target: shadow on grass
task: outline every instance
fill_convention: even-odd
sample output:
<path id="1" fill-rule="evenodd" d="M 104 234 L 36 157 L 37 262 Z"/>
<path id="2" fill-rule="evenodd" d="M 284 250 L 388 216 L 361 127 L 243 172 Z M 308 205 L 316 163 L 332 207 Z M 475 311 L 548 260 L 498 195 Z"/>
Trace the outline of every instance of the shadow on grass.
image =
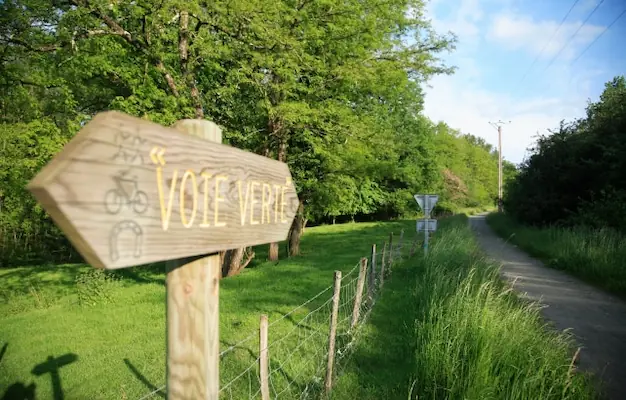
<path id="1" fill-rule="evenodd" d="M 318 330 L 306 324 L 303 324 L 302 321 L 296 321 L 291 314 L 287 315 L 283 312 L 279 310 L 272 310 L 268 312 L 271 316 L 272 313 L 277 315 L 285 320 L 290 322 L 291 323 L 296 327 L 300 327 L 305 329 L 306 330 L 313 331 Z"/>
<path id="2" fill-rule="evenodd" d="M 250 355 L 250 361 L 253 361 L 257 359 L 258 355 L 254 353 L 254 352 L 251 348 L 243 346 L 238 345 L 224 340 L 220 340 L 220 344 L 227 346 L 228 352 L 224 354 L 224 357 L 228 357 L 228 355 L 230 351 L 239 349 L 244 351 Z"/>
<path id="3" fill-rule="evenodd" d="M 31 373 L 37 376 L 48 374 L 50 374 L 52 385 L 53 398 L 56 400 L 61 400 L 64 398 L 59 370 L 63 367 L 77 361 L 78 357 L 75 353 L 68 353 L 58 357 L 49 356 L 45 362 L 37 365 L 32 369 Z"/>
<path id="4" fill-rule="evenodd" d="M 332 271 L 356 264 L 360 257 L 369 254 L 373 242 L 379 245 L 388 238 L 389 232 L 394 232 L 396 238 L 402 228 L 406 230 L 415 222 L 408 221 L 361 224 L 348 224 L 323 226 L 305 232 L 301 246 L 302 256 L 288 258 L 286 242 L 280 242 L 280 259 L 276 261 L 266 261 L 267 257 L 268 245 L 256 246 L 254 250 L 256 255 L 245 272 L 263 272 L 255 278 L 266 278 L 267 273 L 276 273 L 275 268 L 287 268 L 297 265 L 306 269 L 299 271 L 304 273 L 306 279 L 307 272 L 323 270 Z M 61 296 L 75 292 L 77 277 L 91 267 L 85 264 L 64 264 L 58 265 L 47 264 L 43 265 L 19 267 L 0 272 L 2 283 L 0 294 L 30 294 L 33 288 L 45 286 L 47 292 Z M 107 272 L 125 281 L 135 284 L 156 284 L 165 285 L 165 263 L 154 263 Z M 294 290 L 290 294 L 304 293 L 298 298 L 304 302 L 308 298 L 309 290 L 322 289 L 322 282 L 310 282 L 301 290 Z M 239 276 L 223 280 L 226 289 L 231 285 L 238 286 L 234 281 L 240 280 Z M 300 278 L 291 273 L 289 279 Z M 328 279 L 332 284 L 332 274 Z M 279 279 L 284 282 L 286 277 Z M 246 280 L 248 286 L 251 280 Z"/>
<path id="5" fill-rule="evenodd" d="M 411 377 L 416 367 L 414 354 L 415 350 L 415 341 L 410 339 L 414 336 L 413 328 L 414 320 L 414 296 L 412 296 L 414 277 L 408 265 L 416 264 L 416 258 L 394 266 L 393 278 L 386 280 L 381 297 L 377 301 L 362 332 L 347 364 L 342 367 L 342 378 L 337 381 L 338 385 L 334 390 L 334 398 L 384 399 L 407 399 L 411 383 Z M 342 381 L 345 374 L 346 382 Z"/>
<path id="6" fill-rule="evenodd" d="M 18 296 L 32 296 L 43 292 L 48 300 L 53 300 L 77 292 L 77 280 L 82 275 L 93 268 L 86 264 L 63 264 L 61 265 L 46 265 L 18 267 L 0 271 L 0 279 L 2 283 L 0 287 L 0 299 L 5 298 L 6 302 Z M 156 284 L 165 285 L 165 270 L 164 263 L 157 263 L 143 266 L 139 266 L 111 271 L 107 271 L 106 273 L 121 280 L 133 284 Z"/>
<path id="7" fill-rule="evenodd" d="M 235 344 L 254 330 L 260 314 L 270 315 L 270 324 L 284 318 L 284 322 L 271 326 L 270 337 L 271 343 L 290 333 L 295 327 L 313 333 L 320 330 L 305 317 L 331 299 L 334 270 L 341 270 L 345 275 L 359 265 L 360 258 L 370 256 L 373 243 L 381 250 L 383 242 L 388 241 L 390 232 L 394 232 L 394 241 L 398 240 L 401 229 L 405 231 L 404 244 L 408 245 L 414 238 L 414 221 L 339 225 L 318 227 L 305 233 L 301 245 L 302 255 L 273 262 L 260 263 L 253 269 L 246 269 L 242 274 L 221 281 L 221 317 L 226 322 L 222 334 Z M 284 388 L 290 385 L 293 393 L 297 390 L 317 394 L 323 389 L 323 376 L 314 377 L 305 373 L 298 376 L 297 371 L 308 366 L 287 365 L 273 364 L 285 361 L 285 357 L 270 350 L 270 358 L 279 387 Z M 229 370 L 242 371 L 257 358 L 258 349 L 242 345 L 246 361 L 233 357 L 228 357 Z M 337 337 L 337 346 L 342 349 L 350 337 Z M 319 294 L 319 296 L 290 315 L 285 315 Z M 326 327 L 319 333 L 324 341 L 328 334 Z M 404 359 L 409 353 L 402 349 L 398 357 Z M 396 326 L 385 327 L 391 331 L 400 330 Z M 405 301 L 398 306 L 410 309 Z M 256 250 L 259 258 L 265 253 Z M 353 277 L 357 276 L 358 270 L 354 269 Z M 281 251 L 286 247 L 281 242 Z M 231 343 L 221 342 L 228 347 Z M 289 363 L 296 362 L 295 357 Z"/>
<path id="8" fill-rule="evenodd" d="M 140 284 L 156 284 L 165 285 L 165 262 L 155 263 L 141 266 L 137 266 L 130 268 L 125 268 L 112 271 L 113 274 L 123 279 L 131 281 Z"/>
<path id="9" fill-rule="evenodd" d="M 36 385 L 33 383 L 27 386 L 21 382 L 17 382 L 8 387 L 1 400 L 35 400 L 36 396 L 35 394 L 36 390 Z"/>
<path id="10" fill-rule="evenodd" d="M 77 361 L 79 357 L 73 353 L 68 353 L 58 357 L 55 357 L 51 355 L 47 357 L 47 360 L 33 367 L 31 373 L 36 376 L 40 376 L 50 374 L 52 389 L 52 395 L 54 400 L 64 400 L 64 395 L 61 382 L 60 371 L 61 368 Z M 36 384 L 32 383 L 26 386 L 23 382 L 16 382 L 9 386 L 1 400 L 30 400 L 36 398 Z M 8 343 L 3 346 L 1 355 L 4 355 L 8 346 Z"/>
<path id="11" fill-rule="evenodd" d="M 3 345 L 1 350 L 0 351 L 0 363 L 1 363 L 4 356 L 7 350 L 8 346 L 8 342 Z"/>
<path id="12" fill-rule="evenodd" d="M 134 366 L 129 359 L 125 358 L 123 360 L 126 365 L 133 375 L 152 392 L 160 397 L 165 398 L 166 396 L 164 391 L 159 388 L 151 382 Z"/>
<path id="13" fill-rule="evenodd" d="M 63 265 L 44 265 L 40 266 L 11 268 L 7 271 L 0 271 L 0 276 L 2 280 L 2 285 L 0 290 L 13 295 L 24 294 L 28 294 L 33 286 L 45 284 L 47 291 L 62 293 L 75 286 L 75 280 L 79 273 L 88 267 L 83 264 L 65 264 Z"/>
<path id="14" fill-rule="evenodd" d="M 400 222 L 374 223 L 363 226 L 355 224 L 338 225 L 316 228 L 316 231 L 306 232 L 301 245 L 302 255 L 274 262 L 259 263 L 255 268 L 248 270 L 234 278 L 224 279 L 221 285 L 223 292 L 236 291 L 237 310 L 245 309 L 262 313 L 278 313 L 284 315 L 292 308 L 305 302 L 324 289 L 332 285 L 334 270 L 340 270 L 345 273 L 356 267 L 361 257 L 369 256 L 373 244 L 382 249 L 382 243 L 388 240 L 391 231 L 397 239 L 401 229 L 405 230 L 405 243 L 412 238 L 410 229 L 414 227 L 414 221 L 402 221 Z M 308 308 L 314 307 L 327 299 L 325 295 L 312 303 Z M 284 305 L 286 309 L 279 309 Z"/>
<path id="15" fill-rule="evenodd" d="M 280 362 L 273 359 L 270 350 L 270 354 L 268 367 L 270 375 L 276 373 L 277 373 L 287 382 L 290 387 L 297 388 L 299 392 L 303 392 L 305 385 L 300 384 L 285 370 Z M 240 369 L 244 369 L 247 363 L 254 362 L 258 362 L 259 353 L 254 351 L 250 347 L 242 346 L 224 340 L 220 340 L 220 343 L 228 348 L 229 350 L 222 359 L 228 358 L 232 351 L 237 350 L 241 350 L 248 354 L 250 358 L 249 358 L 248 362 L 243 362 L 239 359 Z"/>

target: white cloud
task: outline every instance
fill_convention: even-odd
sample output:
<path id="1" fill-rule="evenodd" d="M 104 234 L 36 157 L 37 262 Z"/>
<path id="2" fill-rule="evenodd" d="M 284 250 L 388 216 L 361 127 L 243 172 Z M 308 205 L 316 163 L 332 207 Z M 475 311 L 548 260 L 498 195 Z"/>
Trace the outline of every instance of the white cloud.
<path id="1" fill-rule="evenodd" d="M 577 77 L 561 73 L 565 84 L 578 78 L 583 84 L 569 86 L 569 91 L 565 94 L 560 93 L 552 95 L 541 94 L 522 100 L 507 93 L 498 93 L 480 88 L 469 81 L 461 70 L 459 76 L 440 76 L 433 79 L 426 91 L 425 114 L 434 121 L 444 121 L 451 127 L 483 138 L 493 145 L 497 146 L 497 132 L 488 122 L 493 121 L 511 121 L 511 123 L 503 126 L 503 154 L 504 158 L 515 163 L 521 162 L 525 157 L 527 148 L 534 144 L 537 133 L 546 134 L 548 129 L 557 129 L 561 120 L 569 121 L 583 116 L 587 98 L 591 96 L 589 84 L 589 76 Z"/>
<path id="2" fill-rule="evenodd" d="M 584 1 L 579 1 L 573 10 L 573 13 L 587 13 L 589 12 L 597 6 L 600 2 L 600 0 L 582 0 Z"/>
<path id="3" fill-rule="evenodd" d="M 555 56 L 563 47 L 567 45 L 559 56 L 566 60 L 570 60 L 579 53 L 582 47 L 590 43 L 605 27 L 587 24 L 582 27 L 582 21 L 566 22 L 562 25 L 556 34 L 554 34 L 559 25 L 558 21 L 552 20 L 535 21 L 532 17 L 523 15 L 514 15 L 507 12 L 503 12 L 494 16 L 490 29 L 486 36 L 488 40 L 499 43 L 510 50 L 524 50 L 535 56 L 541 53 L 543 57 L 550 58 Z M 580 28 L 580 29 L 572 39 L 572 35 Z M 549 43 L 545 42 L 554 35 Z"/>
<path id="4" fill-rule="evenodd" d="M 446 32 L 450 31 L 454 33 L 462 40 L 475 40 L 478 36 L 480 32 L 479 22 L 484 18 L 483 6 L 486 1 L 476 0 L 460 0 L 454 4 L 446 3 L 452 10 L 446 18 L 433 18 L 432 22 L 435 29 L 440 32 Z M 441 1 L 432 1 L 429 5 L 429 15 L 433 15 L 434 8 L 443 4 Z"/>
<path id="5" fill-rule="evenodd" d="M 532 59 L 541 51 L 558 26 L 560 20 L 536 20 L 519 12 L 514 14 L 509 0 L 459 0 L 444 12 L 442 3 L 436 2 L 438 14 L 430 11 L 428 15 L 434 15 L 433 24 L 437 30 L 450 30 L 458 34 L 466 36 L 448 62 L 459 67 L 455 75 L 434 77 L 425 89 L 426 95 L 424 113 L 434 121 L 444 121 L 451 127 L 483 138 L 493 145 L 497 145 L 497 132 L 488 122 L 500 120 L 512 122 L 503 127 L 503 157 L 518 164 L 528 155 L 526 150 L 534 144 L 538 134 L 547 134 L 549 129 L 557 129 L 561 120 L 570 121 L 584 116 L 587 100 L 597 94 L 599 77 L 606 75 L 604 71 L 572 68 L 565 64 L 543 71 L 540 75 L 529 75 L 524 84 L 516 88 L 511 82 L 511 72 L 503 68 L 496 76 L 488 75 L 484 68 L 486 60 L 478 56 L 485 48 L 495 53 L 503 49 L 519 50 L 523 59 Z M 585 24 L 558 58 L 558 62 L 570 60 L 599 34 L 604 27 Z M 581 22 L 565 22 L 543 52 L 542 56 L 547 59 L 553 58 L 581 25 Z M 493 79 L 504 79 L 503 89 L 497 88 L 493 83 Z M 585 4 L 588 8 L 591 0 L 585 0 Z M 489 73 L 494 74 L 492 64 Z M 508 69 L 511 63 L 504 63 Z M 517 79 L 517 70 L 513 79 Z"/>

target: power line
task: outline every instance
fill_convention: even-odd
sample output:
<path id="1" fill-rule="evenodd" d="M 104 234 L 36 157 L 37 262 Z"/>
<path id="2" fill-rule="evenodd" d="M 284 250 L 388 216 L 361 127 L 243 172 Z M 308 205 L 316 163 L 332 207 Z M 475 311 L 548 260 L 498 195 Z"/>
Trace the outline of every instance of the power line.
<path id="1" fill-rule="evenodd" d="M 557 53 L 551 60 L 547 66 L 545 68 L 543 72 L 544 72 L 551 66 L 561 53 L 569 44 L 578 33 L 586 24 L 588 20 L 589 20 L 602 4 L 605 0 L 600 0 L 600 1 L 590 13 L 584 21 L 578 28 L 574 33 L 566 42 Z"/>
<path id="2" fill-rule="evenodd" d="M 562 19 L 560 23 L 550 38 L 543 47 L 539 53 L 535 58 L 531 64 L 522 77 L 518 85 L 521 85 L 526 77 L 543 53 L 548 46 L 552 41 L 568 17 L 572 11 L 579 2 L 581 0 L 575 0 L 571 7 Z"/>
<path id="3" fill-rule="evenodd" d="M 577 62 L 608 30 L 623 16 L 626 14 L 626 9 L 624 9 L 600 34 L 577 56 L 575 60 L 574 59 L 570 65 L 570 66 Z"/>

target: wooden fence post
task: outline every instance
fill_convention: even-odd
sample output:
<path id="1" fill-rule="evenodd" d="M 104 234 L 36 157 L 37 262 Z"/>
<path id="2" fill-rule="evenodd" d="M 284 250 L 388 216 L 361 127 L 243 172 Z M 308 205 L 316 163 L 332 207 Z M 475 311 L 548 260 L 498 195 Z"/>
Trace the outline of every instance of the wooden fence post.
<path id="1" fill-rule="evenodd" d="M 389 236 L 389 258 L 388 265 L 390 269 L 393 262 L 393 232 L 391 232 Z"/>
<path id="2" fill-rule="evenodd" d="M 220 257 L 218 253 L 189 262 L 185 259 L 166 262 L 167 276 L 166 280 L 167 290 L 167 395 L 169 400 L 196 398 L 218 400 L 219 384 L 219 286 L 221 270 Z M 222 143 L 222 132 L 214 123 L 204 120 L 184 120 L 176 123 L 173 127 L 180 132 L 218 143 Z M 192 386 L 188 382 L 197 383 Z"/>
<path id="3" fill-rule="evenodd" d="M 402 229 L 400 234 L 398 246 L 398 257 L 401 258 L 402 258 L 403 239 L 404 233 L 404 229 Z"/>
<path id="4" fill-rule="evenodd" d="M 387 243 L 384 243 L 383 247 L 382 256 L 381 266 L 380 275 L 380 283 L 379 287 L 382 289 L 384 283 L 385 273 L 385 259 L 386 255 Z"/>
<path id="5" fill-rule="evenodd" d="M 368 283 L 368 297 L 369 307 L 372 303 L 374 298 L 375 283 L 376 277 L 375 270 L 376 272 L 376 244 L 373 244 L 372 247 L 371 259 L 370 268 Z"/>
<path id="6" fill-rule="evenodd" d="M 332 381 L 334 361 L 335 351 L 335 344 L 337 324 L 341 284 L 341 278 L 342 274 L 341 271 L 335 271 L 334 276 L 334 288 L 331 318 L 330 322 L 329 339 L 328 358 L 325 382 L 325 393 L 329 395 L 332 385 Z"/>
<path id="7" fill-rule="evenodd" d="M 357 324 L 359 319 L 363 292 L 364 288 L 367 271 L 367 265 L 368 259 L 364 257 L 361 259 L 360 264 L 359 274 L 357 282 L 357 287 L 356 291 L 351 323 L 350 327 L 351 331 Z"/>
<path id="8" fill-rule="evenodd" d="M 383 276 L 386 265 L 387 259 L 387 244 L 388 243 L 384 242 L 382 253 L 381 262 L 381 276 Z"/>
<path id="9" fill-rule="evenodd" d="M 269 365 L 268 342 L 268 316 L 263 314 L 260 318 L 259 355 L 259 375 L 261 387 L 261 396 L 262 400 L 270 400 L 269 381 Z"/>

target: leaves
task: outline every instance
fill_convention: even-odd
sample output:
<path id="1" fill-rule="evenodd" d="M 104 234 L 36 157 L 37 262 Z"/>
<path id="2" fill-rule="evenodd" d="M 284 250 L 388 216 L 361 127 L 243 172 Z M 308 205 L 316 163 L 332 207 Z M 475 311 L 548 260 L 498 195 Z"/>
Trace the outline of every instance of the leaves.
<path id="1" fill-rule="evenodd" d="M 458 206 L 489 202 L 495 190 L 495 159 L 491 149 L 474 137 L 465 137 L 424 117 L 422 84 L 433 75 L 454 71 L 440 62 L 439 53 L 453 49 L 455 37 L 436 33 L 424 13 L 424 3 L 416 0 L 281 0 L 221 0 L 213 2 L 170 0 L 111 1 L 97 0 L 71 0 L 56 2 L 37 0 L 11 0 L 0 3 L 0 124 L 7 147 L 2 156 L 4 182 L 1 191 L 5 209 L 12 208 L 1 217 L 5 236 L 15 229 L 35 235 L 38 229 L 54 229 L 23 186 L 95 113 L 114 109 L 168 126 L 182 118 L 208 118 L 223 127 L 225 143 L 288 162 L 308 219 L 319 224 L 338 216 L 397 216 L 416 210 L 413 193 L 440 190 Z M 459 196 L 441 173 L 448 170 L 468 189 Z"/>
<path id="2" fill-rule="evenodd" d="M 622 201 L 626 195 L 626 183 L 623 172 L 626 168 L 626 80 L 622 75 L 606 83 L 604 91 L 597 102 L 588 104 L 586 117 L 569 123 L 562 122 L 558 130 L 540 137 L 530 156 L 524 163 L 516 180 L 510 183 L 509 193 L 505 200 L 507 209 L 524 222 L 535 224 L 584 224 L 596 226 L 608 226 L 624 229 L 626 218 Z"/>

